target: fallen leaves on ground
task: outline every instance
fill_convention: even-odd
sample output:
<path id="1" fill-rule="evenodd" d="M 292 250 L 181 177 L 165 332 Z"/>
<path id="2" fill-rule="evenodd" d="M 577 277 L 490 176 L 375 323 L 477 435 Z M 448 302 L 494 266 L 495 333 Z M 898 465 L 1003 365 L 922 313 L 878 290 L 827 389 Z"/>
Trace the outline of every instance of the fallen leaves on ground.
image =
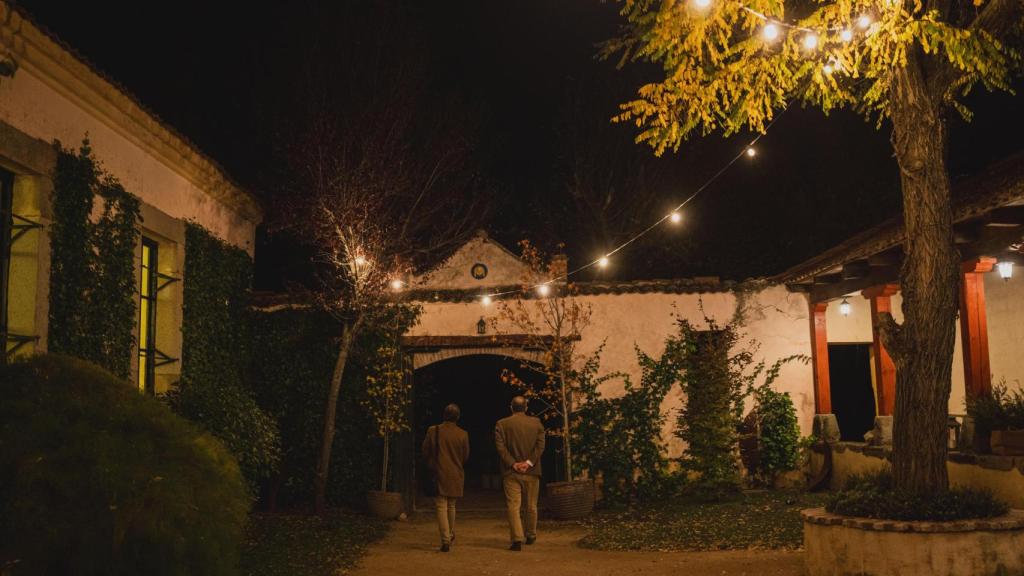
<path id="1" fill-rule="evenodd" d="M 656 551 L 758 549 L 793 549 L 802 546 L 802 527 L 799 510 L 823 505 L 824 495 L 787 491 L 751 491 L 732 501 L 705 503 L 681 498 L 645 505 L 635 509 L 599 512 L 585 522 L 591 532 L 579 543 L 583 547 L 604 550 L 629 551 Z"/>
<path id="2" fill-rule="evenodd" d="M 249 576 L 334 576 L 345 573 L 354 566 L 368 544 L 381 538 L 387 531 L 386 524 L 374 518 L 347 512 L 333 512 L 327 517 L 299 514 L 253 514 L 250 519 L 242 556 L 242 574 Z"/>

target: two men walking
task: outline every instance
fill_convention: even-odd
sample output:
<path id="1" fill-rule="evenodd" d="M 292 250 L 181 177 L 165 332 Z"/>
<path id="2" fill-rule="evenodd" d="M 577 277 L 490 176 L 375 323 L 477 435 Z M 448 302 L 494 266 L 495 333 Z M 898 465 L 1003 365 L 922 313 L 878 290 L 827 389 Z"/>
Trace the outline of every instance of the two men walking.
<path id="1" fill-rule="evenodd" d="M 511 407 L 512 415 L 498 421 L 495 430 L 495 445 L 501 462 L 510 530 L 511 550 L 520 552 L 523 544 L 534 544 L 537 534 L 537 510 L 541 473 L 540 463 L 545 444 L 545 430 L 539 419 L 526 414 L 527 402 L 521 395 L 512 399 Z M 428 428 L 422 447 L 423 453 L 427 456 L 435 473 L 438 492 L 435 501 L 442 552 L 448 552 L 454 540 L 456 499 L 463 495 L 464 481 L 464 465 L 469 455 L 468 434 L 456 425 L 461 412 L 456 404 L 449 404 L 444 411 L 444 423 Z M 525 500 L 525 514 L 520 514 Z"/>

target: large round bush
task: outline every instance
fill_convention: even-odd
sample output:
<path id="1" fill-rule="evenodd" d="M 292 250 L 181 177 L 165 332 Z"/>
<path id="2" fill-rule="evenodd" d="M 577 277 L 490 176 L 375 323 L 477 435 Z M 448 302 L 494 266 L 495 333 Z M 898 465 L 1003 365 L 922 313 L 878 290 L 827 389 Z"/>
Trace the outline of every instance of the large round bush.
<path id="1" fill-rule="evenodd" d="M 0 573 L 7 569 L 13 574 L 127 575 L 234 574 L 237 570 L 239 548 L 250 502 L 237 463 L 218 441 L 170 411 L 158 400 L 140 394 L 128 383 L 95 366 L 71 358 L 50 355 L 0 367 Z"/>

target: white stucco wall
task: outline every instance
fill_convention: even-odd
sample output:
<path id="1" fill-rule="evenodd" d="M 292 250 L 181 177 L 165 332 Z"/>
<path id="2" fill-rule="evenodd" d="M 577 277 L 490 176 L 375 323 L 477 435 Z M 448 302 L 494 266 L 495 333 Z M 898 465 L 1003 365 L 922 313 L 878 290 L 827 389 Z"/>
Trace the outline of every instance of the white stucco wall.
<path id="1" fill-rule="evenodd" d="M 512 254 L 481 231 L 435 269 L 415 279 L 411 286 L 416 289 L 429 289 L 433 288 L 469 290 L 501 286 L 515 286 L 524 282 L 524 275 L 528 273 L 527 267 Z M 479 278 L 472 276 L 472 268 L 481 263 L 485 268 L 486 276 Z"/>
<path id="2" fill-rule="evenodd" d="M 681 317 L 701 326 L 704 317 L 698 306 L 702 300 L 705 314 L 721 323 L 727 323 L 735 311 L 736 299 L 732 293 L 692 294 L 669 294 L 648 293 L 580 296 L 580 302 L 592 308 L 591 323 L 584 332 L 578 350 L 585 356 L 606 340 L 602 361 L 602 372 L 625 372 L 636 382 L 641 377 L 634 346 L 651 355 L 659 355 L 663 350 L 665 338 L 673 332 L 675 319 Z M 755 339 L 761 344 L 757 356 L 770 364 L 782 357 L 809 352 L 809 333 L 806 301 L 803 295 L 790 293 L 782 287 L 771 287 L 754 295 L 749 306 L 745 340 Z M 485 306 L 479 303 L 447 303 L 425 302 L 420 323 L 410 331 L 410 335 L 425 336 L 474 335 L 479 318 L 493 319 L 499 316 L 497 305 Z M 775 386 L 777 390 L 789 392 L 795 404 L 803 433 L 809 433 L 814 410 L 811 369 L 810 365 L 794 362 L 784 367 Z M 682 403 L 680 390 L 673 390 L 666 400 L 663 410 L 674 412 Z M 612 395 L 622 392 L 622 381 L 610 381 L 601 392 Z M 499 323 L 499 331 L 513 332 L 512 328 Z M 670 439 L 671 420 L 666 430 L 666 439 Z"/>
<path id="3" fill-rule="evenodd" d="M 198 188 L 178 170 L 141 147 L 119 123 L 132 121 L 126 118 L 110 119 L 103 111 L 87 109 L 29 68 L 23 66 L 13 77 L 0 79 L 0 119 L 29 136 L 48 142 L 59 139 L 65 147 L 77 148 L 87 135 L 97 158 L 101 160 L 105 169 L 118 178 L 125 188 L 146 203 L 175 218 L 194 220 L 228 242 L 253 253 L 256 223 Z"/>
<path id="4" fill-rule="evenodd" d="M 1004 281 L 994 272 L 985 275 L 986 304 L 989 339 L 990 365 L 994 383 L 1005 379 L 1007 386 L 1022 388 L 1024 383 L 1024 270 L 1018 267 L 1013 278 Z"/>

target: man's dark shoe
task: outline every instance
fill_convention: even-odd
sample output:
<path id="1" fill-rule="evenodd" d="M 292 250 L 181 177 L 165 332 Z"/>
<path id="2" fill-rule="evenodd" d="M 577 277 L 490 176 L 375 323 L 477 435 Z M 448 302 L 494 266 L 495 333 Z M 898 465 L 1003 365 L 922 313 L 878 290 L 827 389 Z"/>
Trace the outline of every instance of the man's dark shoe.
<path id="1" fill-rule="evenodd" d="M 450 550 L 450 545 L 445 543 L 441 545 L 440 550 L 442 552 L 449 552 Z"/>
<path id="2" fill-rule="evenodd" d="M 527 545 L 531 545 L 535 543 L 536 541 L 536 537 L 527 537 L 525 543 Z"/>
<path id="3" fill-rule="evenodd" d="M 511 551 L 517 551 L 517 552 L 522 550 L 522 543 L 520 542 L 513 542 L 509 549 Z"/>

